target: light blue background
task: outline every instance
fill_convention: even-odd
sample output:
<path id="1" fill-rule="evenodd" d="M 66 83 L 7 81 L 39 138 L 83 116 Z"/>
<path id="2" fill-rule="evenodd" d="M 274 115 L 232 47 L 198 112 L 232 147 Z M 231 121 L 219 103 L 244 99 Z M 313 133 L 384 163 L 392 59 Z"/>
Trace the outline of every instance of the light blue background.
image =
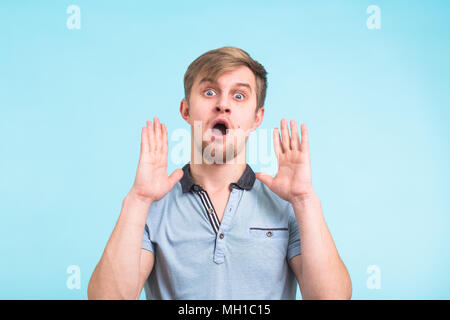
<path id="1" fill-rule="evenodd" d="M 89 277 L 101 255 L 118 217 L 123 199 L 133 182 L 139 156 L 140 128 L 156 115 L 167 124 L 170 135 L 177 128 L 189 129 L 177 111 L 184 93 L 182 80 L 188 64 L 205 51 L 227 45 L 242 47 L 267 68 L 269 83 L 265 118 L 261 128 L 270 129 L 278 125 L 281 117 L 294 118 L 308 126 L 311 148 L 313 185 L 321 200 L 326 220 L 340 254 L 350 273 L 353 284 L 353 299 L 450 299 L 449 218 L 450 163 L 449 22 L 450 5 L 448 1 L 193 1 L 2 1 L 0 5 L 0 214 L 0 299 L 86 299 Z M 70 30 L 66 28 L 67 6 L 77 4 L 81 10 L 81 30 Z M 381 30 L 368 30 L 366 8 L 373 4 L 381 8 Z M 381 290 L 370 290 L 366 284 L 369 265 L 378 265 L 381 271 Z M 81 289 L 69 290 L 66 285 L 69 265 L 78 265 L 81 271 Z M 168 168 L 170 172 L 178 166 L 171 162 Z"/>

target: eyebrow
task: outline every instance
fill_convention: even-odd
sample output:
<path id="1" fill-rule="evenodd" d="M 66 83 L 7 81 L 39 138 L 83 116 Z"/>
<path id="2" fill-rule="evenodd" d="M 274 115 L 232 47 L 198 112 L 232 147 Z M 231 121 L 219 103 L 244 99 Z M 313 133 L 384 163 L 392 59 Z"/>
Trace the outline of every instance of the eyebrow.
<path id="1" fill-rule="evenodd" d="M 235 86 L 245 87 L 248 88 L 252 93 L 252 89 L 251 86 L 247 83 L 238 82 L 233 85 Z M 203 84 L 201 83 L 209 82 L 213 84 L 217 84 L 217 82 L 212 80 L 211 78 L 204 78 L 200 80 L 199 85 Z"/>

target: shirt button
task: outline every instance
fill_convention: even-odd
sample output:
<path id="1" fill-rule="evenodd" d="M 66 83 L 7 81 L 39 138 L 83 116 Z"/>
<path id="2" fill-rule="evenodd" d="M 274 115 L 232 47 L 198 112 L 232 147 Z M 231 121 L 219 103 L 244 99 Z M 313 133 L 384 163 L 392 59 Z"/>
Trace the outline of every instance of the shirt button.
<path id="1" fill-rule="evenodd" d="M 220 239 L 223 239 L 224 238 L 224 234 L 222 233 L 219 235 Z"/>
<path id="2" fill-rule="evenodd" d="M 271 237 L 273 235 L 271 231 L 269 231 L 266 233 L 267 237 Z"/>

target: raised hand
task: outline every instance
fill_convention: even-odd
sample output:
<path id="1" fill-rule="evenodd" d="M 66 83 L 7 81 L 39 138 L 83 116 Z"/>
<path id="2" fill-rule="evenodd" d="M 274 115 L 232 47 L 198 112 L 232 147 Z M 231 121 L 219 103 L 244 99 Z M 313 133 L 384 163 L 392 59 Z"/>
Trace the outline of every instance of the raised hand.
<path id="1" fill-rule="evenodd" d="M 147 126 L 142 128 L 140 157 L 137 171 L 134 183 L 130 193 L 138 198 L 142 200 L 151 202 L 159 200 L 165 196 L 183 176 L 183 170 L 177 169 L 168 177 L 167 170 L 168 146 L 168 138 L 166 126 L 160 123 L 158 118 L 155 116 L 153 125 L 151 121 L 147 120 Z"/>
<path id="2" fill-rule="evenodd" d="M 278 162 L 278 171 L 275 177 L 272 177 L 266 173 L 258 172 L 255 177 L 268 186 L 268 188 L 281 198 L 288 201 L 293 202 L 299 200 L 303 200 L 315 194 L 312 185 L 312 180 L 308 136 L 307 129 L 305 124 L 301 124 L 301 143 L 300 141 L 296 121 L 290 119 L 291 131 L 291 136 L 290 138 L 286 118 L 281 120 L 281 140 L 278 128 L 274 128 L 273 135 L 274 147 Z"/>

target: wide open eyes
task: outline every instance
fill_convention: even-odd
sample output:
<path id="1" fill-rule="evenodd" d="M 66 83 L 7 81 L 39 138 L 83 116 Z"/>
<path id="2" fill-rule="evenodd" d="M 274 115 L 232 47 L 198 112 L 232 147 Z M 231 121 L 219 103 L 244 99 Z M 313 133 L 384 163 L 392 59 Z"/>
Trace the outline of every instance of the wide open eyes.
<path id="1" fill-rule="evenodd" d="M 233 96 L 236 100 L 241 101 L 245 99 L 245 95 L 239 92 L 238 92 L 233 95 Z M 215 96 L 216 94 L 216 92 L 215 91 L 211 89 L 208 89 L 204 91 L 204 94 L 209 97 Z"/>

